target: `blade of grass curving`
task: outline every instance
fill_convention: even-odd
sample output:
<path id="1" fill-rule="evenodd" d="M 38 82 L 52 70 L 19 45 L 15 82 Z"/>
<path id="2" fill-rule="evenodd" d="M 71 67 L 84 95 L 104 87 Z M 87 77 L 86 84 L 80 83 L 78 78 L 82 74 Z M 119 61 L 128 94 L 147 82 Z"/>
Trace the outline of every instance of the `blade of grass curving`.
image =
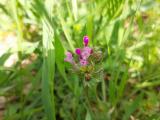
<path id="1" fill-rule="evenodd" d="M 6 15 L 11 16 L 9 11 L 6 9 L 5 5 L 4 5 L 0 3 L 0 8 Z"/>
<path id="2" fill-rule="evenodd" d="M 77 0 L 72 0 L 72 9 L 75 21 L 77 21 L 78 17 L 78 11 L 77 4 Z"/>
<path id="3" fill-rule="evenodd" d="M 158 80 L 150 82 L 145 82 L 137 84 L 136 87 L 137 88 L 144 88 L 148 87 L 159 86 L 160 84 L 160 76 L 157 76 L 157 78 L 153 78 Z"/>
<path id="4" fill-rule="evenodd" d="M 10 57 L 11 53 L 9 51 L 5 53 L 0 57 L 0 66 L 3 66 L 6 60 Z"/>
<path id="5" fill-rule="evenodd" d="M 66 24 L 64 20 L 60 14 L 59 13 L 59 17 L 58 15 L 61 25 L 62 28 L 66 38 L 69 44 L 72 51 L 74 51 L 73 41 L 71 39 L 70 33 L 68 29 L 66 28 Z"/>
<path id="6" fill-rule="evenodd" d="M 117 18 L 115 17 L 119 16 L 123 9 L 123 7 L 125 0 L 120 0 L 116 1 L 118 0 L 112 0 L 116 3 L 113 4 L 115 5 L 114 8 L 115 14 L 114 12 L 113 18 Z"/>
<path id="7" fill-rule="evenodd" d="M 71 21 L 72 23 L 74 21 L 74 17 L 71 11 L 70 4 L 69 6 L 69 1 L 67 0 L 64 2 L 66 3 L 67 11 Z"/>
<path id="8" fill-rule="evenodd" d="M 123 120 L 128 120 L 130 116 L 139 106 L 141 101 L 142 101 L 143 95 L 144 94 L 140 94 L 130 105 L 126 107 L 124 117 L 123 115 Z"/>
<path id="9" fill-rule="evenodd" d="M 68 25 L 67 27 L 67 24 L 64 17 L 63 18 L 63 13 L 62 9 L 58 9 L 57 10 L 57 14 L 55 15 L 57 15 L 61 26 L 64 34 L 66 38 L 66 40 L 67 40 L 70 47 L 71 51 L 74 51 L 74 48 L 73 43 L 74 43 L 71 37 L 71 32 L 68 30 L 70 30 Z M 56 3 L 57 7 L 58 8 L 60 8 L 61 7 L 59 3 Z"/>
<path id="10" fill-rule="evenodd" d="M 63 77 L 66 83 L 71 90 L 72 90 L 72 87 L 68 80 L 65 72 L 64 59 L 64 48 L 61 42 L 59 37 L 57 36 L 59 36 L 55 31 L 55 45 L 56 57 L 55 55 L 56 64 L 60 73 Z"/>
<path id="11" fill-rule="evenodd" d="M 43 1 L 41 0 L 35 0 L 37 1 L 33 1 L 32 6 L 32 10 L 36 13 L 37 17 L 39 17 L 41 20 L 43 17 L 43 20 L 46 20 L 47 25 L 53 29 L 54 29 L 54 25 L 56 24 L 54 20 L 53 22 L 53 18 L 52 20 L 51 17 L 48 12 L 45 6 Z M 49 3 L 48 3 L 48 5 L 53 5 Z M 50 2 L 53 3 L 53 2 L 54 1 Z M 53 10 L 53 7 L 52 8 Z"/>

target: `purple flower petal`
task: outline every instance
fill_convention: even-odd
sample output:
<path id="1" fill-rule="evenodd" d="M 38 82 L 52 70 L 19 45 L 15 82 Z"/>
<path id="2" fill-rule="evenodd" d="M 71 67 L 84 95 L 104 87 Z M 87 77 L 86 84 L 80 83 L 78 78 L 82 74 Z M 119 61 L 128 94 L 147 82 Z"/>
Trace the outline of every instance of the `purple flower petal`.
<path id="1" fill-rule="evenodd" d="M 80 62 L 81 66 L 86 66 L 88 63 L 88 61 L 83 59 L 80 59 Z"/>
<path id="2" fill-rule="evenodd" d="M 66 52 L 66 56 L 72 58 L 72 53 L 70 52 Z"/>
<path id="3" fill-rule="evenodd" d="M 74 63 L 72 53 L 68 52 L 66 54 L 66 58 L 63 60 L 66 62 L 68 62 L 72 64 Z"/>
<path id="4" fill-rule="evenodd" d="M 87 51 L 90 55 L 92 53 L 92 49 L 89 47 L 85 47 L 84 46 L 83 51 Z"/>
<path id="5" fill-rule="evenodd" d="M 90 55 L 92 51 L 92 49 L 88 47 L 85 47 L 82 49 L 81 58 L 86 60 L 86 58 L 87 60 Z"/>

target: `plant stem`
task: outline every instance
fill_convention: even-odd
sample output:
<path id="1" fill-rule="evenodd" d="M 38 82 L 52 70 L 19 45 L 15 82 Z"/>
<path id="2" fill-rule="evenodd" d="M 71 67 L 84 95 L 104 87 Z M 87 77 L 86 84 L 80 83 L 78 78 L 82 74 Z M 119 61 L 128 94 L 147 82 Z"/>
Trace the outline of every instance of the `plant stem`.
<path id="1" fill-rule="evenodd" d="M 105 82 L 103 76 L 103 71 L 101 71 L 100 74 L 100 78 L 102 82 L 102 87 L 101 85 L 102 88 L 102 92 L 103 100 L 105 103 L 106 99 L 106 89 Z"/>

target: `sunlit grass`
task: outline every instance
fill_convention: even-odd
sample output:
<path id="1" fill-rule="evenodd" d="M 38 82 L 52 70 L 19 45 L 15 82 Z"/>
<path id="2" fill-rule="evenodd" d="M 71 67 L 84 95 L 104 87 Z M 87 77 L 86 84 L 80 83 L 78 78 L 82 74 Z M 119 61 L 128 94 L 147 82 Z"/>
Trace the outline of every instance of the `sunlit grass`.
<path id="1" fill-rule="evenodd" d="M 135 1 L 131 0 L 58 0 L 10 0 L 12 1 L 2 0 L 0 3 L 0 45 L 5 47 L 3 54 L 0 58 L 0 119 L 9 120 L 72 120 L 121 120 L 138 119 L 146 120 L 159 119 L 160 83 L 160 54 L 160 42 L 159 38 L 160 26 L 159 8 L 160 2 L 149 0 L 144 1 L 138 0 Z M 100 51 L 103 57 L 102 61 L 94 64 L 94 70 L 104 70 L 96 75 L 92 75 L 90 80 L 86 82 L 84 78 L 86 74 L 78 73 L 73 68 L 71 64 L 64 62 L 65 54 L 69 50 L 74 56 L 74 58 L 78 58 L 75 53 L 75 48 L 83 48 L 83 36 L 88 35 L 90 40 L 89 45 L 94 51 Z M 6 41 L 8 40 L 16 42 L 14 46 L 10 46 Z M 14 59 L 9 58 L 12 54 Z M 1 118 L 1 113 L 3 114 Z"/>

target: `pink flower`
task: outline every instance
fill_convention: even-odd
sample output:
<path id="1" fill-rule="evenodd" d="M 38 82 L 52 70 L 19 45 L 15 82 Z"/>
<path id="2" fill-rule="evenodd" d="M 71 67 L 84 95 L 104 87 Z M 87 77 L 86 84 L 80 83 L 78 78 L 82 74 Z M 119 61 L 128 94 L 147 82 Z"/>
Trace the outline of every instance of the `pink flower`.
<path id="1" fill-rule="evenodd" d="M 81 54 L 81 50 L 82 49 L 78 48 L 75 50 L 76 54 L 80 55 Z"/>
<path id="2" fill-rule="evenodd" d="M 68 52 L 66 54 L 66 58 L 63 60 L 72 64 L 74 63 L 72 53 Z"/>
<path id="3" fill-rule="evenodd" d="M 81 59 L 86 59 L 84 60 L 88 59 L 88 58 L 91 54 L 92 53 L 92 49 L 88 47 L 84 47 L 82 50 L 81 57 Z"/>
<path id="4" fill-rule="evenodd" d="M 81 66 L 86 66 L 88 63 L 88 59 L 92 53 L 92 50 L 89 46 L 88 48 L 89 38 L 88 36 L 84 36 L 83 40 L 84 46 L 84 48 L 80 49 L 82 48 L 77 48 L 75 51 L 75 52 L 79 57 L 79 62 Z M 74 65 L 76 65 L 75 61 L 73 59 L 72 53 L 68 52 L 66 54 L 66 58 L 63 60 L 70 63 Z"/>
<path id="5" fill-rule="evenodd" d="M 89 41 L 89 37 L 88 36 L 84 36 L 83 39 L 84 45 L 87 46 L 88 46 Z"/>
<path id="6" fill-rule="evenodd" d="M 88 63 L 88 61 L 83 59 L 80 59 L 80 62 L 81 66 L 86 66 Z"/>
<path id="7" fill-rule="evenodd" d="M 85 47 L 84 46 L 83 51 L 87 51 L 90 55 L 92 53 L 92 49 L 89 47 Z"/>

